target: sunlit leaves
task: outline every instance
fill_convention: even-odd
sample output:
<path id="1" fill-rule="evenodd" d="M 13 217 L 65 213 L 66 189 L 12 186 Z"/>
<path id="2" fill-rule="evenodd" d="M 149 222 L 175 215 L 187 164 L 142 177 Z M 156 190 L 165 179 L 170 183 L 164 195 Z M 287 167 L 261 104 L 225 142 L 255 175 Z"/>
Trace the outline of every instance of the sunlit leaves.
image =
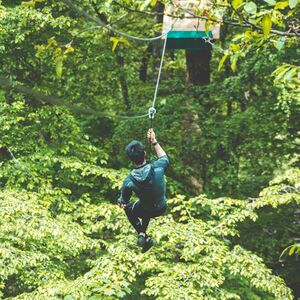
<path id="1" fill-rule="evenodd" d="M 243 0 L 233 0 L 232 3 L 232 5 L 235 10 L 239 9 L 242 5 L 243 4 Z"/>
<path id="2" fill-rule="evenodd" d="M 205 23 L 205 32 L 208 36 L 211 26 L 211 22 L 207 21 Z"/>
<path id="3" fill-rule="evenodd" d="M 292 10 L 294 8 L 298 5 L 298 1 L 300 0 L 289 0 L 289 6 Z"/>
<path id="4" fill-rule="evenodd" d="M 277 68 L 273 73 L 273 74 L 275 77 L 275 83 L 283 82 L 286 83 L 291 83 L 294 81 L 296 84 L 297 82 L 299 83 L 298 73 L 300 72 L 300 67 L 287 64 L 283 64 L 283 65 Z"/>
<path id="5" fill-rule="evenodd" d="M 285 9 L 289 4 L 289 2 L 287 1 L 281 1 L 277 2 L 274 8 L 275 9 Z"/>
<path id="6" fill-rule="evenodd" d="M 280 260 L 283 261 L 284 261 L 284 257 L 285 257 L 287 253 L 289 257 L 290 256 L 291 256 L 295 254 L 296 256 L 299 252 L 300 254 L 300 243 L 296 243 L 288 247 L 283 250 L 280 256 Z"/>
<path id="7" fill-rule="evenodd" d="M 222 58 L 221 58 L 219 62 L 218 68 L 219 72 L 223 66 L 225 61 L 228 57 L 228 54 L 224 54 Z"/>
<path id="8" fill-rule="evenodd" d="M 151 0 L 150 4 L 151 6 L 155 6 L 157 2 L 157 0 Z"/>
<path id="9" fill-rule="evenodd" d="M 274 45 L 279 51 L 283 49 L 286 39 L 285 37 L 282 37 L 278 38 L 275 42 L 274 40 Z"/>
<path id="10" fill-rule="evenodd" d="M 45 1 L 43 0 L 32 0 L 30 1 L 22 1 L 21 6 L 25 7 L 34 8 L 37 3 L 42 3 Z"/>
<path id="11" fill-rule="evenodd" d="M 68 217 L 53 219 L 50 212 L 44 205 L 42 199 L 38 199 L 38 195 L 24 192 L 20 193 L 7 190 L 0 194 L 0 215 L 2 222 L 0 226 L 1 253 L 0 262 L 1 267 L 0 276 L 1 281 L 11 276 L 18 278 L 18 284 L 24 284 L 30 286 L 37 286 L 50 280 L 58 280 L 64 278 L 63 273 L 67 265 L 65 260 L 71 256 L 75 257 L 85 250 L 96 246 L 93 241 L 84 236 L 82 231 L 76 223 L 72 223 Z M 31 272 L 32 268 L 36 270 L 34 276 Z"/>
<path id="12" fill-rule="evenodd" d="M 110 40 L 113 44 L 112 47 L 112 51 L 115 51 L 117 46 L 118 46 L 119 43 L 121 43 L 125 45 L 125 47 L 129 47 L 130 43 L 129 42 L 126 38 L 122 37 L 116 38 L 118 37 L 111 37 Z"/>
<path id="13" fill-rule="evenodd" d="M 255 3 L 253 2 L 249 2 L 245 4 L 244 9 L 247 13 L 252 14 L 256 14 L 257 10 L 257 7 Z"/>
<path id="14" fill-rule="evenodd" d="M 76 115 L 68 110 L 35 100 L 29 97 L 6 90 L 0 95 L 1 175 L 1 219 L 7 223 L 1 227 L 0 265 L 1 289 L 7 295 L 18 285 L 19 291 L 14 290 L 17 299 L 99 299 L 133 297 L 137 292 L 161 299 L 197 298 L 224 299 L 290 298 L 290 292 L 278 277 L 273 276 L 257 256 L 241 247 L 233 247 L 232 240 L 238 238 L 240 223 L 258 221 L 260 208 L 278 208 L 299 202 L 297 194 L 281 183 L 264 190 L 255 201 L 233 199 L 228 197 L 210 198 L 204 195 L 193 197 L 179 196 L 169 200 L 170 214 L 151 222 L 149 232 L 160 244 L 143 256 L 135 245 L 135 236 L 122 210 L 110 203 L 116 200 L 119 187 L 128 171 L 109 168 L 108 163 L 118 168 L 126 164 L 120 153 L 127 138 L 148 124 L 143 122 L 118 124 L 88 115 Z M 246 2 L 234 1 L 234 6 L 242 16 L 233 15 L 232 22 L 244 22 L 243 17 L 251 17 L 254 26 L 249 29 L 230 29 L 219 64 L 219 70 L 227 63 L 236 73 L 226 69 L 226 78 L 213 73 L 214 82 L 208 88 L 210 96 L 203 100 L 210 108 L 202 116 L 202 104 L 193 108 L 198 116 L 192 123 L 197 126 L 201 119 L 201 130 L 189 138 L 196 164 L 189 166 L 180 157 L 182 129 L 182 102 L 180 86 L 184 84 L 184 60 L 181 54 L 167 55 L 165 73 L 168 80 L 166 91 L 175 89 L 172 97 L 166 92 L 160 106 L 161 116 L 157 125 L 161 129 L 160 135 L 174 160 L 171 172 L 188 181 L 191 169 L 203 171 L 202 161 L 207 163 L 207 192 L 225 194 L 232 191 L 237 182 L 245 195 L 259 191 L 252 183 L 263 174 L 271 175 L 284 157 L 283 144 L 276 143 L 267 127 L 273 127 L 277 139 L 288 145 L 288 133 L 278 125 L 290 121 L 279 113 L 275 116 L 276 94 L 264 69 L 266 63 L 270 74 L 275 64 L 280 69 L 280 60 L 271 53 L 263 50 L 270 44 L 276 46 L 282 56 L 291 44 L 291 38 L 279 39 L 269 30 L 268 39 L 263 38 L 261 22 L 265 15 L 270 15 L 273 29 L 285 28 L 285 12 L 280 12 L 281 7 L 288 10 L 288 2 L 274 4 L 272 0 L 262 3 Z M 93 106 L 95 110 L 100 109 L 122 110 L 118 78 L 119 72 L 105 32 L 91 30 L 75 38 L 74 34 L 89 26 L 83 18 L 74 17 L 74 12 L 54 1 L 30 8 L 22 6 L 1 10 L 1 27 L 0 31 L 2 72 L 47 93 L 57 93 L 70 103 Z M 120 50 L 126 62 L 126 76 L 134 83 L 131 95 L 134 108 L 140 108 L 152 92 L 153 80 L 139 84 L 137 79 L 143 52 L 147 46 L 141 43 L 126 52 L 126 43 L 112 40 L 114 49 Z M 152 24 L 152 16 L 147 22 L 137 15 L 116 25 L 139 35 L 144 24 Z M 280 84 L 297 83 L 293 62 L 274 74 Z M 114 20 L 125 11 L 110 2 L 94 1 Z M 292 186 L 298 179 L 294 170 L 284 180 Z M 131 7 L 141 9 L 146 1 L 126 1 Z M 178 184 L 174 180 L 168 186 L 174 195 Z M 149 13 L 156 1 L 147 1 L 147 9 Z M 251 178 L 251 186 L 243 185 L 248 174 Z M 8 149 L 16 156 L 20 164 L 13 160 Z M 225 155 L 214 162 L 215 153 Z M 263 61 L 257 53 L 262 53 L 269 61 Z M 88 2 L 82 2 L 87 11 L 91 8 Z M 179 123 L 174 117 L 180 111 Z M 120 139 L 117 145 L 111 139 Z M 290 122 L 289 131 L 295 130 Z M 154 71 L 148 70 L 151 79 Z M 217 89 L 214 95 L 213 84 Z"/>
<path id="15" fill-rule="evenodd" d="M 230 57 L 231 64 L 230 65 L 233 72 L 235 72 L 237 68 L 237 66 L 238 56 L 236 55 L 234 55 Z"/>
<path id="16" fill-rule="evenodd" d="M 62 77 L 63 61 L 63 57 L 58 57 L 56 60 L 56 74 L 58 78 L 61 78 Z"/>
<path id="17" fill-rule="evenodd" d="M 232 252 L 233 255 L 227 257 L 230 271 L 235 275 L 237 271 L 242 273 L 240 274 L 250 280 L 251 284 L 257 288 L 260 288 L 268 292 L 272 292 L 276 299 L 293 299 L 292 295 L 285 289 L 280 288 L 275 291 L 270 287 L 278 286 L 278 287 L 282 285 L 283 281 L 281 278 L 271 276 L 270 271 L 266 269 L 261 267 L 261 259 L 257 257 L 249 252 L 238 246 L 235 246 Z"/>
<path id="18" fill-rule="evenodd" d="M 266 38 L 269 34 L 272 27 L 272 23 L 271 18 L 269 14 L 267 14 L 263 17 L 262 22 L 262 26 L 264 35 Z"/>
<path id="19" fill-rule="evenodd" d="M 111 244 L 98 260 L 92 262 L 92 269 L 86 273 L 84 277 L 80 277 L 71 282 L 59 282 L 41 287 L 31 294 L 20 295 L 17 299 L 38 299 L 43 295 L 51 296 L 66 295 L 76 298 L 81 297 L 102 298 L 111 294 L 117 298 L 131 293 L 134 281 L 140 276 L 146 275 L 145 285 L 142 289 L 142 294 L 154 296 L 158 299 L 178 299 L 178 294 L 193 297 L 209 297 L 209 299 L 218 299 L 222 294 L 222 299 L 240 299 L 239 295 L 243 289 L 243 281 L 247 280 L 251 287 L 256 287 L 261 292 L 265 291 L 266 295 L 274 295 L 288 299 L 292 299 L 290 290 L 286 288 L 282 280 L 271 274 L 270 270 L 265 267 L 260 258 L 239 246 L 229 249 L 224 239 L 218 238 L 219 234 L 213 232 L 205 236 L 202 231 L 207 227 L 206 223 L 196 219 L 188 219 L 186 224 L 175 222 L 170 215 L 153 221 L 151 230 L 157 241 L 160 234 L 161 238 L 159 244 L 148 253 L 144 255 L 138 253 L 136 246 L 130 246 L 134 241 L 134 237 L 126 228 L 127 221 L 123 225 L 121 233 L 119 227 L 114 230 L 114 234 L 119 234 L 116 242 Z M 115 219 L 112 213 L 103 215 L 104 219 L 99 220 L 99 222 L 112 223 Z M 235 289 L 225 282 L 234 276 Z M 226 200 L 229 209 L 234 200 Z M 109 205 L 107 210 L 114 210 L 114 205 Z M 125 221 L 125 215 L 116 222 Z"/>
<path id="20" fill-rule="evenodd" d="M 288 1 L 281 1 L 277 2 L 273 0 L 265 0 L 263 4 L 254 3 L 253 1 L 245 2 L 241 0 L 233 0 L 231 3 L 232 10 L 231 21 L 243 23 L 244 27 L 252 27 L 252 34 L 247 36 L 247 30 L 244 35 L 239 42 L 241 47 L 234 57 L 231 57 L 231 69 L 236 70 L 236 63 L 239 58 L 235 57 L 244 57 L 250 51 L 256 48 L 265 47 L 269 47 L 270 41 L 266 39 L 271 35 L 277 39 L 277 42 L 272 41 L 275 47 L 280 50 L 285 48 L 288 44 L 283 42 L 283 38 L 296 46 L 298 38 L 292 39 L 287 35 L 286 37 L 282 30 L 288 27 L 288 23 L 293 22 L 292 17 L 295 13 L 295 8 L 297 5 L 298 1 L 294 0 Z M 291 9 L 287 12 L 283 12 L 282 10 L 288 7 Z M 223 65 L 223 59 L 219 65 L 219 66 Z M 279 35 L 277 31 L 282 31 Z M 243 35 L 239 33 L 237 36 Z M 235 16 L 237 12 L 238 16 Z"/>
<path id="21" fill-rule="evenodd" d="M 271 6 L 272 6 L 276 5 L 276 1 L 274 0 L 263 0 L 267 3 Z"/>
<path id="22" fill-rule="evenodd" d="M 97 182 L 90 179 L 94 177 L 98 180 L 104 177 L 109 180 L 104 182 L 102 188 L 112 191 L 122 182 L 123 174 L 117 170 L 106 169 L 74 157 L 51 156 L 48 149 L 47 157 L 33 156 L 31 168 L 43 166 L 45 177 L 50 178 L 53 163 L 58 164 L 57 171 L 62 170 L 64 175 L 59 180 L 60 184 L 67 183 L 69 178 L 76 184 L 68 189 L 54 188 L 51 184 L 40 186 L 38 192 L 13 192 L 7 190 L 1 194 L 2 217 L 5 221 L 5 226 L 1 229 L 2 237 L 6 242 L 3 255 L 13 256 L 16 262 L 21 261 L 23 268 L 17 268 L 12 261 L 7 264 L 5 276 L 12 274 L 25 278 L 24 284 L 33 285 L 37 288 L 31 293 L 23 293 L 14 299 L 37 299 L 54 297 L 102 299 L 109 296 L 120 298 L 132 293 L 138 276 L 146 276 L 145 285 L 142 289 L 143 294 L 163 299 L 177 299 L 179 295 L 194 297 L 203 297 L 208 294 L 210 298 L 239 299 L 244 288 L 242 283 L 247 280 L 249 294 L 254 286 L 262 293 L 292 300 L 290 292 L 281 279 L 272 275 L 259 258 L 241 247 L 229 248 L 226 236 L 238 236 L 237 225 L 247 219 L 256 220 L 257 216 L 256 209 L 268 205 L 276 207 L 295 200 L 288 192 L 285 197 L 277 192 L 283 187 L 271 187 L 264 191 L 259 199 L 253 204 L 247 201 L 228 198 L 209 199 L 203 195 L 187 199 L 183 195 L 169 201 L 172 213 L 151 223 L 151 233 L 160 243 L 147 254 L 141 255 L 135 245 L 135 236 L 122 210 L 109 203 L 91 203 L 96 200 L 86 194 L 74 199 L 74 195 L 85 186 L 94 189 Z M 102 248 L 89 263 L 90 269 L 77 277 L 66 281 L 68 267 L 67 257 L 83 265 L 88 263 L 78 255 L 98 247 Z M 35 254 L 30 254 L 28 261 L 23 256 L 17 257 L 11 243 L 26 249 L 35 248 Z M 75 121 L 65 113 L 66 124 L 55 121 L 55 125 L 60 124 L 61 131 Z M 41 112 L 45 119 L 51 116 L 54 121 L 59 111 L 53 112 L 46 109 Z M 28 270 L 35 266 L 39 275 L 38 279 L 30 275 Z M 226 283 L 228 279 L 232 280 L 234 276 L 235 289 Z M 290 173 L 294 176 L 290 183 L 298 182 L 294 171 Z M 7 177 L 12 176 L 11 186 L 15 177 L 11 174 L 3 173 Z M 60 263 L 52 264 L 54 257 L 59 259 Z M 21 104 L 19 110 L 25 109 Z M 51 283 L 45 280 L 51 278 Z"/>

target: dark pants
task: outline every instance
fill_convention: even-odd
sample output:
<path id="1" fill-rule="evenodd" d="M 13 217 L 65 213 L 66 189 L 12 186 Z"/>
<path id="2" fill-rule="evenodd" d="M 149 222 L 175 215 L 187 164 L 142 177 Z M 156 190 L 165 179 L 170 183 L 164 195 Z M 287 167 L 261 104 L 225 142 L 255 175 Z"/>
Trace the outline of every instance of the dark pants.
<path id="1" fill-rule="evenodd" d="M 151 218 L 154 218 L 160 216 L 164 214 L 166 210 L 166 207 L 156 210 L 147 210 L 142 207 L 140 201 L 135 201 L 137 202 L 133 202 L 126 205 L 125 210 L 127 216 L 129 221 L 138 233 L 145 233 Z"/>

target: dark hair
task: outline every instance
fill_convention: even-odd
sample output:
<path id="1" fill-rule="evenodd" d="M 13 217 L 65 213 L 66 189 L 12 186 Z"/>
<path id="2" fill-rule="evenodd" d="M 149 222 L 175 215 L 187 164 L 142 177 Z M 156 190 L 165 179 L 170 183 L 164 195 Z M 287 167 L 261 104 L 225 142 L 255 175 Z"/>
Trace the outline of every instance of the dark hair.
<path id="1" fill-rule="evenodd" d="M 126 152 L 129 159 L 136 164 L 141 164 L 144 162 L 145 156 L 144 150 L 145 148 L 142 143 L 136 140 L 132 140 L 126 147 Z"/>

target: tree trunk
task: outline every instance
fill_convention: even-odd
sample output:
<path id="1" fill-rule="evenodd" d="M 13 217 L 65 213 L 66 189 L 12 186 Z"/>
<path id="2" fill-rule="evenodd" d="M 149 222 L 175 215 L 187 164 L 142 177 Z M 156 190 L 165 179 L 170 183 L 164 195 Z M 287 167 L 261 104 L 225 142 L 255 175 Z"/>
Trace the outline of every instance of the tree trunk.
<path id="1" fill-rule="evenodd" d="M 151 42 L 144 53 L 141 63 L 139 74 L 139 77 L 141 81 L 146 82 L 147 78 L 148 78 L 147 73 L 148 75 L 148 66 L 151 55 L 154 57 L 152 68 L 153 72 L 154 75 L 159 65 L 159 60 L 161 56 L 161 52 L 163 40 L 156 40 L 152 42 Z M 163 18 L 164 6 L 162 3 L 158 2 L 155 7 L 155 12 L 157 13 L 154 18 L 155 23 L 158 24 L 162 24 L 163 22 Z M 161 32 L 156 32 L 157 36 Z"/>
<path id="2" fill-rule="evenodd" d="M 156 70 L 159 68 L 161 55 L 162 53 L 163 45 L 163 41 L 164 40 L 160 39 L 152 42 L 153 48 L 152 47 L 153 62 L 152 69 L 154 76 L 155 79 L 156 77 Z M 163 14 L 165 6 L 162 3 L 158 2 L 155 7 L 155 12 L 157 12 L 156 16 L 155 17 L 155 23 L 158 24 L 162 24 L 163 22 Z M 161 34 L 161 32 L 157 32 L 156 34 Z"/>
<path id="3" fill-rule="evenodd" d="M 118 54 L 117 53 L 116 58 L 117 62 L 120 68 L 119 78 L 120 82 L 123 99 L 125 105 L 128 110 L 130 108 L 129 95 L 127 83 L 126 78 L 124 72 L 124 61 L 123 57 Z"/>
<path id="4" fill-rule="evenodd" d="M 206 49 L 208 50 L 186 50 L 186 55 L 187 77 L 187 82 L 188 84 L 199 85 L 205 85 L 209 83 L 210 81 L 210 67 L 211 53 L 211 49 Z"/>
<path id="5" fill-rule="evenodd" d="M 151 56 L 153 49 L 152 44 L 151 42 L 144 53 L 141 64 L 139 72 L 139 79 L 144 82 L 148 81 L 147 80 L 147 76 L 148 66 L 149 60 Z"/>

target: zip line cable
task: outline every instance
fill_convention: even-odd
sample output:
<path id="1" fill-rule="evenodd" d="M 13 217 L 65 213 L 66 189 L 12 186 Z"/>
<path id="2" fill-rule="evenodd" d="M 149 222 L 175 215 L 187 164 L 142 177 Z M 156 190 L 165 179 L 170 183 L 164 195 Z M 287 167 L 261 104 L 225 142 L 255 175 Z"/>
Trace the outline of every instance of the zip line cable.
<path id="1" fill-rule="evenodd" d="M 117 34 L 130 39 L 140 41 L 155 41 L 161 39 L 165 37 L 163 49 L 160 64 L 156 85 L 152 105 L 153 106 L 149 108 L 148 115 L 152 125 L 154 117 L 156 112 L 155 107 L 157 96 L 158 89 L 160 81 L 162 67 L 166 48 L 167 40 L 168 33 L 171 32 L 176 23 L 178 19 L 176 18 L 174 22 L 171 24 L 170 28 L 160 35 L 155 37 L 142 37 L 136 36 L 126 33 L 114 28 L 111 24 L 106 24 L 97 18 L 90 15 L 81 9 L 76 5 L 69 0 L 64 0 L 68 5 L 81 15 L 85 16 L 88 19 L 100 24 L 99 26 L 95 26 L 92 28 L 99 29 L 106 29 L 111 31 Z M 214 49 L 218 47 L 212 43 L 210 37 L 202 37 L 205 42 L 210 44 Z M 224 50 L 220 48 L 223 53 Z M 121 19 L 124 17 L 122 15 Z"/>
<path id="2" fill-rule="evenodd" d="M 123 15 L 118 19 L 110 24 L 100 26 L 98 25 L 83 29 L 78 32 L 72 36 L 72 40 L 70 42 L 63 46 L 71 45 L 74 41 L 77 38 L 83 33 L 97 29 L 102 29 L 111 25 L 111 24 L 115 24 L 121 21 L 124 17 L 128 15 L 128 13 L 127 13 Z"/>
<path id="3" fill-rule="evenodd" d="M 98 116 L 112 118 L 122 119 L 126 120 L 143 118 L 148 116 L 152 127 L 154 118 L 156 113 L 155 107 L 162 69 L 167 41 L 167 37 L 168 33 L 172 30 L 177 20 L 171 25 L 169 30 L 158 36 L 149 38 L 150 37 L 139 37 L 128 34 L 118 30 L 112 27 L 111 24 L 106 24 L 98 19 L 88 14 L 79 8 L 75 5 L 69 0 L 63 1 L 68 4 L 72 8 L 78 12 L 79 14 L 84 16 L 88 19 L 101 25 L 99 25 L 80 32 L 77 34 L 81 34 L 83 32 L 94 29 L 108 29 L 115 33 L 127 38 L 140 41 L 155 41 L 165 37 L 164 42 L 156 84 L 152 105 L 149 109 L 147 114 L 139 115 L 135 116 L 117 115 L 105 112 L 98 112 L 91 108 L 83 108 L 73 104 L 69 103 L 65 103 L 61 98 L 50 95 L 46 95 L 42 93 L 22 85 L 14 83 L 13 81 L 2 76 L 0 76 L 0 85 L 11 88 L 19 92 L 32 96 L 38 100 L 42 102 L 47 102 L 56 105 L 60 105 L 68 107 L 76 111 L 91 114 Z M 213 46 L 210 40 L 204 38 L 205 42 L 209 43 Z M 124 14 L 118 21 L 124 17 Z"/>
<path id="4" fill-rule="evenodd" d="M 162 53 L 160 63 L 157 79 L 156 84 L 153 100 L 152 105 L 153 106 L 149 108 L 148 113 L 149 118 L 150 122 L 150 127 L 148 128 L 153 128 L 153 123 L 156 112 L 155 106 L 157 97 L 158 89 L 160 81 L 161 74 L 164 58 L 167 41 L 167 36 L 164 41 Z M 149 138 L 148 142 L 149 156 L 151 160 L 151 142 Z"/>
<path id="5" fill-rule="evenodd" d="M 103 117 L 114 118 L 126 120 L 135 119 L 139 119 L 144 118 L 148 116 L 150 119 L 152 126 L 153 121 L 156 111 L 154 107 L 155 105 L 161 74 L 165 52 L 167 40 L 167 38 L 165 38 L 161 59 L 160 64 L 155 90 L 152 107 L 149 110 L 147 114 L 140 115 L 134 116 L 116 115 L 105 112 L 98 112 L 91 108 L 83 108 L 73 104 L 64 102 L 61 98 L 50 95 L 46 95 L 40 92 L 36 91 L 31 88 L 18 84 L 14 83 L 13 81 L 2 76 L 0 76 L 0 85 L 2 86 L 11 88 L 17 91 L 33 97 L 38 100 L 42 102 L 46 102 L 51 104 L 65 106 L 79 112 L 81 112 Z"/>
<path id="6" fill-rule="evenodd" d="M 90 15 L 81 9 L 76 5 L 69 0 L 63 1 L 68 4 L 72 8 L 79 14 L 94 22 L 98 23 L 99 25 L 86 30 L 99 29 L 106 29 L 111 31 L 117 34 L 130 39 L 138 41 L 150 41 L 148 42 L 159 40 L 165 37 L 161 60 L 155 90 L 152 107 L 149 110 L 147 115 L 137 116 L 133 117 L 125 116 L 127 117 L 119 116 L 117 118 L 142 118 L 148 115 L 152 123 L 156 112 L 154 107 L 156 101 L 158 88 L 160 80 L 161 73 L 166 46 L 168 33 L 172 30 L 177 20 L 171 24 L 170 28 L 160 35 L 153 37 L 140 37 L 136 36 L 126 33 L 114 28 L 111 24 L 106 24 L 97 18 Z M 122 15 L 121 19 L 124 17 Z"/>
<path id="7" fill-rule="evenodd" d="M 168 34 L 172 29 L 172 28 L 170 29 L 158 36 L 149 38 L 150 37 L 140 37 L 131 35 L 127 33 L 122 32 L 116 29 L 111 26 L 108 26 L 106 27 L 115 33 L 119 35 L 133 40 L 142 41 L 155 41 L 167 36 Z"/>
<path id="8" fill-rule="evenodd" d="M 69 0 L 64 0 L 65 4 L 66 2 L 67 4 L 81 15 L 86 17 L 88 19 L 99 24 L 99 26 L 94 26 L 94 28 L 101 29 L 105 29 L 105 28 L 119 35 L 133 40 L 142 41 L 153 41 L 158 40 L 168 35 L 168 34 L 172 29 L 176 21 L 174 23 L 170 28 L 170 29 L 158 36 L 152 37 L 148 37 L 136 36 L 126 33 L 115 28 L 110 24 L 106 24 L 97 18 L 94 17 L 85 12 L 76 5 Z"/>

